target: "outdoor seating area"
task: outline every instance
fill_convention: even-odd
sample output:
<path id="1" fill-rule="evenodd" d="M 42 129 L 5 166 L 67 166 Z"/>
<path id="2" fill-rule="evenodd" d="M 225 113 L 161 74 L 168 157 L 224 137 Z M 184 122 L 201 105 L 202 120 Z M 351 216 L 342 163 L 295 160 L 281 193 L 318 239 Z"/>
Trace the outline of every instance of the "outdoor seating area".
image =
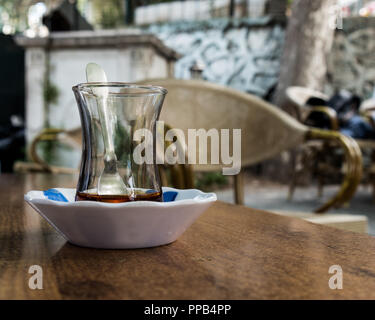
<path id="1" fill-rule="evenodd" d="M 340 120 L 337 112 L 335 109 L 328 106 L 329 97 L 321 92 L 311 90 L 307 88 L 297 87 L 290 87 L 287 92 L 288 98 L 293 105 L 297 107 L 298 118 L 302 122 L 308 122 L 309 115 L 314 114 L 322 114 L 326 115 L 329 122 L 329 130 L 340 131 Z M 374 198 L 375 200 L 375 187 L 374 182 L 375 164 L 373 160 L 375 159 L 375 139 L 370 137 L 359 136 L 355 137 L 356 144 L 360 147 L 363 157 L 367 157 L 367 159 L 362 159 L 363 183 L 372 185 Z M 357 107 L 357 114 L 362 118 L 364 123 L 367 123 L 370 131 L 375 131 L 375 125 L 373 111 L 375 108 L 375 99 L 368 99 Z M 333 148 L 329 146 L 322 146 L 315 156 L 317 162 L 323 156 L 318 153 L 328 153 Z M 308 101 L 314 98 L 323 100 L 319 104 L 325 101 L 327 102 L 323 105 L 309 107 Z M 321 194 L 323 186 L 324 179 L 319 179 L 320 183 L 319 187 Z M 291 186 L 291 194 L 292 194 L 296 181 L 294 180 Z M 323 176 L 325 173 L 321 173 Z"/>
<path id="2" fill-rule="evenodd" d="M 168 0 L 164 1 L 112 0 L 20 0 L 18 4 L 5 0 L 0 5 L 0 67 L 3 72 L 0 89 L 0 202 L 0 270 L 0 299 L 108 300 L 303 300 L 374 299 L 375 243 L 375 78 L 374 54 L 375 2 L 361 0 L 275 0 Z M 28 282 L 33 273 L 31 269 L 47 274 L 42 288 L 37 276 Z M 95 279 L 105 271 L 101 281 Z"/>

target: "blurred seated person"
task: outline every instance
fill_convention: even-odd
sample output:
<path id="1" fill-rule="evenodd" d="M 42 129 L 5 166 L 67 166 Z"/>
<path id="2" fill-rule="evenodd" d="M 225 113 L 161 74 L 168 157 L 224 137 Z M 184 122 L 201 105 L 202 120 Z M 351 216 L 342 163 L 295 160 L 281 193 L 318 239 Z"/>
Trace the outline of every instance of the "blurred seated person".
<path id="1" fill-rule="evenodd" d="M 333 96 L 327 101 L 323 99 L 315 97 L 310 97 L 306 104 L 312 108 L 312 111 L 306 121 L 308 125 L 324 129 L 338 130 L 343 134 L 350 137 L 363 140 L 370 139 L 375 139 L 375 102 L 373 109 L 369 109 L 363 114 L 360 113 L 361 99 L 355 95 L 346 90 L 341 90 Z M 318 107 L 329 107 L 331 112 L 324 112 Z"/>

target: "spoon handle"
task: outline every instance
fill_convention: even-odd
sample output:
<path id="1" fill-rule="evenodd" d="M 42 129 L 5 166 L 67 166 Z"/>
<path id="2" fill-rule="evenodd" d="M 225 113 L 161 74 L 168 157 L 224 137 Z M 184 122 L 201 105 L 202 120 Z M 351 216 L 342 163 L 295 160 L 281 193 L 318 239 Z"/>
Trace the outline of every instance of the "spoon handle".
<path id="1" fill-rule="evenodd" d="M 105 150 L 105 161 L 109 161 L 114 159 L 116 158 L 115 153 L 113 139 L 112 140 L 113 132 L 113 122 L 109 112 L 108 105 L 107 101 L 105 97 L 98 97 L 98 110 L 100 121 L 102 127 L 102 131 L 103 139 Z"/>

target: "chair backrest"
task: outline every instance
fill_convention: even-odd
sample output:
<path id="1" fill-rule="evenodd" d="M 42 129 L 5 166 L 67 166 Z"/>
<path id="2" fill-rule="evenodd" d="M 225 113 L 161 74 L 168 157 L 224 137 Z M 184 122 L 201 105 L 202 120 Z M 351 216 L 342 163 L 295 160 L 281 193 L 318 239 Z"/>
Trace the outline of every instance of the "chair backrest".
<path id="1" fill-rule="evenodd" d="M 285 150 L 295 147 L 304 141 L 308 128 L 278 108 L 254 96 L 229 88 L 199 80 L 150 79 L 139 82 L 143 84 L 158 85 L 166 88 L 168 92 L 162 111 L 160 119 L 173 128 L 183 129 L 187 140 L 187 129 L 203 129 L 207 130 L 214 129 L 242 129 L 242 153 L 241 158 L 242 166 L 249 166 L 270 158 Z M 195 165 L 193 170 L 206 171 L 217 170 L 225 165 Z M 210 145 L 207 150 L 210 154 Z M 197 147 L 197 160 L 199 151 Z M 229 149 L 232 150 L 232 143 Z"/>

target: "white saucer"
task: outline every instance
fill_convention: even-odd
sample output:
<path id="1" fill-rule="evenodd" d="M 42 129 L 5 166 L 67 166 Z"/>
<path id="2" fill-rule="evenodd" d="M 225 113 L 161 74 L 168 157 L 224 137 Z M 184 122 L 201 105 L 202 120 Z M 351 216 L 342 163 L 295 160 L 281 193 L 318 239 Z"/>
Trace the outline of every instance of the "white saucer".
<path id="1" fill-rule="evenodd" d="M 113 204 L 109 203 L 86 201 L 74 202 L 76 189 L 69 189 L 57 188 L 45 191 L 30 191 L 24 197 L 27 202 L 60 233 L 72 244 L 87 247 L 109 249 L 129 249 L 153 247 L 168 244 L 176 241 L 205 210 L 217 200 L 215 193 L 204 193 L 198 190 L 180 190 L 169 188 L 163 188 L 163 195 L 166 202 L 158 202 L 142 201 Z"/>

